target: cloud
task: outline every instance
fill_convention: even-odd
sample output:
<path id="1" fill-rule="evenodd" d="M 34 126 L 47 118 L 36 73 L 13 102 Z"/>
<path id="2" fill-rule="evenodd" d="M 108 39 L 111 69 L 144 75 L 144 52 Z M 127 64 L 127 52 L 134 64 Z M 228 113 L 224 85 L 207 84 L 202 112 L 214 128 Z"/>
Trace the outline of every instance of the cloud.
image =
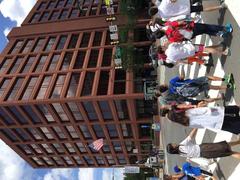
<path id="1" fill-rule="evenodd" d="M 48 172 L 48 173 L 44 175 L 43 180 L 67 180 L 72 178 L 73 174 L 73 169 L 52 169 L 52 170 Z"/>
<path id="2" fill-rule="evenodd" d="M 102 173 L 102 179 L 105 180 L 112 180 L 113 170 L 111 169 L 112 170 L 104 169 Z"/>
<path id="3" fill-rule="evenodd" d="M 94 169 L 92 168 L 85 168 L 83 169 L 79 169 L 78 176 L 78 180 L 94 180 Z"/>
<path id="4" fill-rule="evenodd" d="M 6 28 L 5 28 L 3 33 L 4 33 L 5 36 L 9 35 L 8 34 L 11 30 L 12 29 L 8 27 Z"/>
<path id="5" fill-rule="evenodd" d="M 1 151 L 0 156 L 0 179 L 9 180 L 31 180 L 32 178 L 33 173 L 33 169 L 20 157 L 10 148 L 1 140 L 0 141 L 0 147 Z"/>
<path id="6" fill-rule="evenodd" d="M 23 21 L 34 5 L 36 1 L 37 0 L 2 0 L 2 2 L 0 4 L 0 11 L 5 18 L 10 18 L 10 20 L 15 21 L 17 22 L 17 26 L 20 26 Z"/>
<path id="7" fill-rule="evenodd" d="M 102 176 L 102 180 L 112 180 L 112 176 L 114 175 L 114 179 L 117 180 L 123 180 L 123 168 L 114 168 L 114 171 L 111 167 L 111 169 L 103 169 Z"/>

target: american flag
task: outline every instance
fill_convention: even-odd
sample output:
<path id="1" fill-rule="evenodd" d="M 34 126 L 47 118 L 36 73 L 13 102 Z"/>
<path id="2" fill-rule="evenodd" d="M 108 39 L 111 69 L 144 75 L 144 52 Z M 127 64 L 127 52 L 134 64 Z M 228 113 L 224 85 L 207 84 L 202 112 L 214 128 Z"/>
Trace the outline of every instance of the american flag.
<path id="1" fill-rule="evenodd" d="M 97 151 L 98 151 L 102 148 L 103 144 L 103 138 L 96 140 L 89 145 L 88 146 L 93 149 Z"/>

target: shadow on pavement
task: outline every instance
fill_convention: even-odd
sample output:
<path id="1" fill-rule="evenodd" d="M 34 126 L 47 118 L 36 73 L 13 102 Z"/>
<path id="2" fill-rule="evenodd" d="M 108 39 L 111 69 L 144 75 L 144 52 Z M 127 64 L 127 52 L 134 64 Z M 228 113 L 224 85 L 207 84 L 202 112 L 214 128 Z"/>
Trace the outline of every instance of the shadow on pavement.
<path id="1" fill-rule="evenodd" d="M 225 177 L 223 172 L 219 164 L 220 163 L 215 163 L 217 164 L 217 168 L 215 169 L 215 173 L 216 173 L 219 180 L 221 179 L 222 180 L 226 180 L 226 177 Z"/>
<path id="2" fill-rule="evenodd" d="M 224 37 L 223 43 L 228 47 L 230 47 L 232 42 L 233 37 L 231 33 L 230 35 L 228 35 L 225 39 Z M 223 56 L 222 55 L 221 60 L 222 67 L 224 67 L 225 64 L 228 56 Z M 231 52 L 231 47 L 230 50 Z"/>
<path id="3" fill-rule="evenodd" d="M 224 21 L 224 17 L 227 9 L 220 9 L 219 11 L 220 15 L 218 19 L 218 24 L 221 25 L 222 25 Z"/>

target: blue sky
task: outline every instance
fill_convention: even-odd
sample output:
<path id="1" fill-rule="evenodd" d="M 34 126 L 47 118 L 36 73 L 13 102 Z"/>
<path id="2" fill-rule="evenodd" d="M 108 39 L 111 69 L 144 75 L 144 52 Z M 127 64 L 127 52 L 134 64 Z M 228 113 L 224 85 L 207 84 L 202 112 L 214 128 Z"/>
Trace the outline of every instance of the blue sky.
<path id="1" fill-rule="evenodd" d="M 0 139 L 0 151 L 1 149 L 0 158 L 0 179 L 9 180 L 70 180 L 111 180 L 112 178 L 113 169 L 108 168 L 102 169 L 97 168 L 95 169 L 91 168 L 83 169 L 75 168 L 77 169 L 33 169 L 21 158 L 10 148 L 2 141 Z M 6 36 L 12 27 L 19 26 L 30 10 L 36 1 L 37 0 L 0 0 L 0 53 L 3 50 L 7 42 Z M 114 173 L 115 175 L 115 180 L 122 180 L 122 169 L 116 169 Z"/>

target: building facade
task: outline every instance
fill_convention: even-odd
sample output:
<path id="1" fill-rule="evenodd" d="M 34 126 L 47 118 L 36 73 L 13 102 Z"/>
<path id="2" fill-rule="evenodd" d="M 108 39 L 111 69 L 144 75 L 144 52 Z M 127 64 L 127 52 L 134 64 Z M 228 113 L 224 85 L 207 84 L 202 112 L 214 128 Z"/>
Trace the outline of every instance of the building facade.
<path id="1" fill-rule="evenodd" d="M 13 29 L 8 36 L 9 41 L 0 57 L 0 137 L 6 143 L 33 167 L 37 168 L 52 167 L 98 167 L 121 166 L 128 164 L 134 164 L 138 160 L 144 159 L 148 154 L 152 144 L 150 125 L 152 120 L 151 107 L 151 101 L 144 101 L 143 86 L 141 72 L 130 72 L 115 68 L 112 58 L 116 48 L 111 44 L 110 35 L 108 30 L 109 22 L 106 22 L 106 6 L 101 0 L 89 0 L 81 1 L 82 10 L 77 9 L 77 0 L 38 0 L 36 4 L 24 21 L 21 26 Z M 140 17 L 134 30 L 134 44 L 137 48 L 141 48 L 146 55 L 150 43 L 144 34 L 145 30 L 145 25 L 148 20 Z M 126 23 L 126 17 L 119 14 L 119 1 L 114 1 L 113 7 L 117 17 L 116 24 L 120 27 Z M 104 138 L 104 147 L 98 152 L 91 149 L 87 145 L 100 138 Z"/>

